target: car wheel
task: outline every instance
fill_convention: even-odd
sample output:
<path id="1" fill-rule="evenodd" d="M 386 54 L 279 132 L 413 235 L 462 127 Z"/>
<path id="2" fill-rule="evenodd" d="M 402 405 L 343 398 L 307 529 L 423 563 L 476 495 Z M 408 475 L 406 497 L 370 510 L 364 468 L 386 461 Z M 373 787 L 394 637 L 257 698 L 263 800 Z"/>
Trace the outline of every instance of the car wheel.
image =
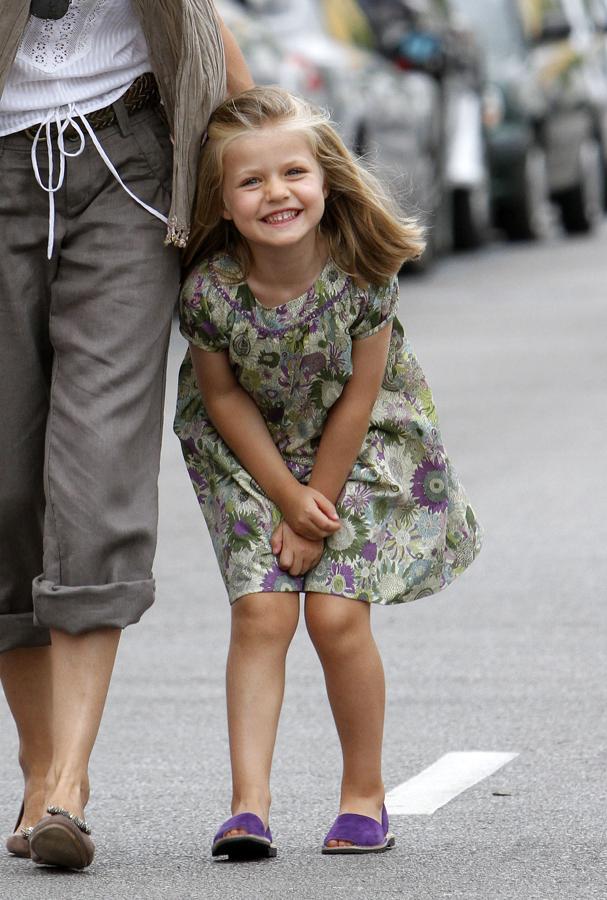
<path id="1" fill-rule="evenodd" d="M 453 227 L 453 248 L 462 250 L 473 249 L 481 245 L 487 237 L 490 224 L 490 198 L 488 184 L 484 182 L 471 189 L 454 189 L 452 201 Z"/>
<path id="2" fill-rule="evenodd" d="M 369 150 L 369 142 L 367 126 L 364 122 L 361 122 L 357 125 L 353 140 L 352 152 L 357 159 L 364 159 Z"/>
<path id="3" fill-rule="evenodd" d="M 533 143 L 526 150 L 522 165 L 519 195 L 514 198 L 512 203 L 506 204 L 501 209 L 498 222 L 511 240 L 540 240 L 546 237 L 550 230 L 551 217 L 546 155 L 542 147 Z"/>
<path id="4" fill-rule="evenodd" d="M 560 207 L 563 225 L 568 233 L 588 233 L 594 229 L 602 216 L 604 203 L 604 185 L 600 143 L 594 138 L 589 138 L 581 144 L 578 159 L 579 180 L 577 184 L 572 188 L 557 194 L 555 198 Z"/>

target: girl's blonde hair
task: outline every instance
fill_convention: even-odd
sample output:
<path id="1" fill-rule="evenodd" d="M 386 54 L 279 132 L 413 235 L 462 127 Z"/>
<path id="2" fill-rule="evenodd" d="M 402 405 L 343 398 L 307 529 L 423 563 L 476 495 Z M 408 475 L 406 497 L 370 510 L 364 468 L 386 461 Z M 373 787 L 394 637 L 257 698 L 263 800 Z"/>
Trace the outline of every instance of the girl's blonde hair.
<path id="1" fill-rule="evenodd" d="M 421 229 L 415 222 L 402 216 L 377 179 L 355 160 L 331 125 L 327 114 L 280 87 L 253 87 L 224 102 L 213 112 L 208 125 L 208 137 L 202 149 L 191 235 L 185 254 L 185 265 L 217 253 L 227 253 L 238 262 L 243 280 L 248 276 L 251 260 L 250 249 L 231 221 L 223 218 L 223 159 L 226 148 L 239 137 L 268 126 L 288 127 L 308 137 L 314 155 L 324 174 L 328 191 L 324 213 L 319 228 L 328 245 L 330 256 L 341 269 L 361 282 L 383 284 L 401 268 L 405 261 L 420 256 L 424 246 Z"/>

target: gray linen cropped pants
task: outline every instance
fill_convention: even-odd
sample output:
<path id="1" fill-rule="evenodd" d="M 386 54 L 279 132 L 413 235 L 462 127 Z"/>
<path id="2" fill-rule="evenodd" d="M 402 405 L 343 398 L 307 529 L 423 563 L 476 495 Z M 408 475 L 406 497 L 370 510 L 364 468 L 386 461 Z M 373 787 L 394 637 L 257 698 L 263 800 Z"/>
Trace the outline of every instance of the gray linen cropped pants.
<path id="1" fill-rule="evenodd" d="M 32 143 L 24 134 L 0 138 L 0 651 L 50 643 L 49 628 L 76 634 L 103 627 L 123 627 L 137 621 L 153 601 L 152 563 L 156 545 L 157 493 L 166 357 L 172 314 L 178 291 L 179 263 L 177 250 L 163 246 L 165 226 L 131 199 L 112 176 L 89 139 L 82 155 L 68 160 L 65 182 L 56 199 L 54 256 L 47 260 L 48 196 L 35 181 L 30 156 Z M 166 128 L 157 112 L 147 108 L 97 134 L 126 185 L 141 199 L 166 215 L 169 204 L 172 152 Z M 39 149 L 41 176 L 46 179 L 46 148 Z"/>

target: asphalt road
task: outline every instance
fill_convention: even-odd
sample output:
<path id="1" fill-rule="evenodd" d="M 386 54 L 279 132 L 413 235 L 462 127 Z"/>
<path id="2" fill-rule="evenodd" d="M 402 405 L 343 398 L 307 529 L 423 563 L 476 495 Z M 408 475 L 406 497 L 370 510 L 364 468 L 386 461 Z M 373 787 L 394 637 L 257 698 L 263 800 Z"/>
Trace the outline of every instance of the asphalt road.
<path id="1" fill-rule="evenodd" d="M 98 848 L 95 864 L 86 873 L 60 873 L 0 855 L 0 897 L 10 900 L 92 898 L 163 900 L 266 898 L 382 898 L 494 900 L 582 900 L 607 896 L 606 825 L 607 670 L 605 586 L 607 582 L 607 493 L 605 471 L 607 353 L 606 230 L 591 239 L 555 239 L 540 247 L 495 245 L 478 254 L 448 259 L 427 279 L 403 279 L 401 315 L 434 390 L 446 443 L 486 529 L 485 549 L 470 571 L 441 595 L 399 608 L 375 610 L 374 621 L 389 680 L 384 779 L 389 789 L 411 777 L 451 750 L 517 751 L 515 760 L 431 815 L 393 818 L 398 848 L 380 856 L 321 858 L 319 845 L 337 810 L 339 757 L 320 671 L 303 628 L 298 632 L 289 658 L 287 690 L 274 770 L 272 826 L 279 849 L 277 860 L 236 865 L 212 861 L 208 850 L 216 827 L 228 814 L 229 782 L 222 678 L 229 624 L 227 601 L 170 426 L 181 339 L 172 346 L 161 491 L 161 524 L 157 563 L 158 601 L 139 625 L 125 632 L 107 710 L 92 762 L 93 795 L 88 811 Z M 6 707 L 0 703 L 1 822 L 7 832 L 21 801 L 14 732 Z"/>

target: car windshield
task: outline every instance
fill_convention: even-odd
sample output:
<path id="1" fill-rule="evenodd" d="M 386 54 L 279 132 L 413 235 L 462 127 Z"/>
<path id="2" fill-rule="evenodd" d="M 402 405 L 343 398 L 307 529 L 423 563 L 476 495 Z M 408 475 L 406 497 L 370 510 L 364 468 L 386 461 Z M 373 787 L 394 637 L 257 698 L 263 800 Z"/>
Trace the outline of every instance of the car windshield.
<path id="1" fill-rule="evenodd" d="M 451 0 L 453 8 L 459 13 L 465 22 L 477 35 L 481 45 L 488 50 L 488 66 L 490 71 L 503 60 L 513 56 L 520 56 L 524 46 L 521 24 L 510 0 Z"/>

